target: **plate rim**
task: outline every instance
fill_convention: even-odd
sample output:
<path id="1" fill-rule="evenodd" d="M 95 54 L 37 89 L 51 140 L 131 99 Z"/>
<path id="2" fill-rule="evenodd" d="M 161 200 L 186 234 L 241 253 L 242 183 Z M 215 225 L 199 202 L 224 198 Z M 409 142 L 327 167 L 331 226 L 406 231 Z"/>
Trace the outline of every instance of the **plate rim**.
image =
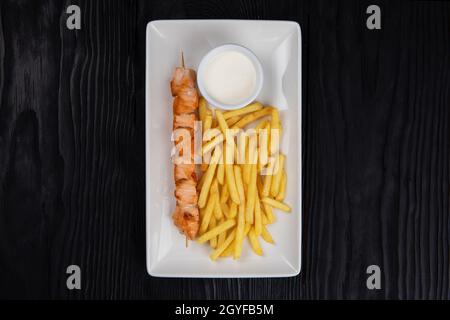
<path id="1" fill-rule="evenodd" d="M 145 194 L 146 208 L 145 212 L 146 254 L 146 269 L 148 274 L 153 277 L 162 278 L 281 278 L 294 277 L 300 274 L 302 267 L 303 241 L 302 242 L 303 224 L 303 203 L 302 199 L 303 181 L 303 167 L 302 148 L 303 144 L 302 137 L 302 114 L 303 108 L 302 93 L 302 32 L 300 24 L 296 21 L 288 20 L 266 20 L 224 19 L 156 19 L 148 22 L 146 27 L 145 46 L 145 148 L 145 183 L 146 189 Z M 200 273 L 198 274 L 187 273 L 173 274 L 166 274 L 152 270 L 150 255 L 150 231 L 149 204 L 148 197 L 149 195 L 148 180 L 150 161 L 150 151 L 148 147 L 148 139 L 150 131 L 147 121 L 149 116 L 150 96 L 150 90 L 147 89 L 150 73 L 149 60 L 150 62 L 149 41 L 152 26 L 158 23 L 213 23 L 215 22 L 226 22 L 231 23 L 235 22 L 256 23 L 280 23 L 293 25 L 296 29 L 298 41 L 297 63 L 298 79 L 298 115 L 297 120 L 299 124 L 298 137 L 300 144 L 298 149 L 299 169 L 299 188 L 298 192 L 299 206 L 299 229 L 297 242 L 299 251 L 297 263 L 293 272 L 258 274 L 245 273 L 241 274 L 235 273 L 209 274 Z"/>

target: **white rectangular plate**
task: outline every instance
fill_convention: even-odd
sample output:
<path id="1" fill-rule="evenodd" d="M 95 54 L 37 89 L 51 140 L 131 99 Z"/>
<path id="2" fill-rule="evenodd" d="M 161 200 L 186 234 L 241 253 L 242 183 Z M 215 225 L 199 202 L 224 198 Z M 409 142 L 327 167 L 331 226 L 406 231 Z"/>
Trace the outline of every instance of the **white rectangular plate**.
<path id="1" fill-rule="evenodd" d="M 285 277 L 299 274 L 301 266 L 301 76 L 301 33 L 299 25 L 295 22 L 283 21 L 205 20 L 169 20 L 150 22 L 147 26 L 146 49 L 146 206 L 147 269 L 150 275 L 161 277 Z M 172 100 L 169 85 L 175 67 L 180 66 L 180 52 L 183 51 L 187 68 L 197 69 L 201 59 L 211 48 L 228 43 L 240 44 L 252 50 L 259 58 L 263 66 L 264 76 L 264 86 L 257 100 L 278 107 L 283 125 L 282 151 L 287 155 L 286 169 L 288 177 L 287 192 L 285 202 L 291 205 L 293 213 L 287 214 L 274 209 L 278 221 L 268 227 L 276 243 L 271 245 L 261 241 L 264 252 L 264 257 L 255 256 L 246 240 L 240 260 L 223 259 L 213 262 L 209 259 L 210 247 L 191 242 L 186 249 L 184 236 L 180 234 L 174 225 L 171 218 L 175 205 L 174 195 L 173 166 L 171 160 Z"/>

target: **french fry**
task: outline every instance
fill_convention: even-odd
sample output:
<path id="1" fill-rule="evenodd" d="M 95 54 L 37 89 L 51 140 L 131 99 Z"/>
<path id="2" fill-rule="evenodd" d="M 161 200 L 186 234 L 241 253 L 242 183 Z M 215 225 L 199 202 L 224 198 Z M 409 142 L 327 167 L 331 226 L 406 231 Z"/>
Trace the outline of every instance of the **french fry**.
<path id="1" fill-rule="evenodd" d="M 220 163 L 218 164 L 217 177 L 219 184 L 223 185 L 224 181 L 224 164 L 222 163 Z"/>
<path id="2" fill-rule="evenodd" d="M 256 131 L 252 131 L 248 137 L 248 143 L 249 157 L 249 161 L 250 165 L 257 164 L 258 160 L 258 149 L 257 145 L 258 143 L 257 138 Z"/>
<path id="3" fill-rule="evenodd" d="M 203 126 L 202 130 L 204 134 L 208 132 L 209 128 L 210 130 L 212 126 L 212 115 L 207 113 L 203 121 Z"/>
<path id="4" fill-rule="evenodd" d="M 226 120 L 227 125 L 230 127 L 237 123 L 242 117 L 240 116 L 236 116 L 232 117 Z"/>
<path id="5" fill-rule="evenodd" d="M 221 246 L 224 242 L 225 241 L 227 236 L 227 232 L 224 232 L 222 233 L 218 236 L 217 237 L 218 241 L 217 239 L 217 248 Z"/>
<path id="6" fill-rule="evenodd" d="M 270 124 L 268 120 L 264 119 L 262 120 L 255 126 L 255 130 L 259 133 L 260 130 L 265 128 L 268 124 Z"/>
<path id="7" fill-rule="evenodd" d="M 228 257 L 233 255 L 236 241 L 236 236 L 231 243 L 228 246 L 222 253 L 220 256 L 221 257 Z M 251 227 L 251 225 L 247 224 L 245 226 L 244 237 L 242 238 L 245 238 L 248 234 L 249 231 Z"/>
<path id="8" fill-rule="evenodd" d="M 275 243 L 271 235 L 267 229 L 266 225 L 265 227 L 264 225 L 262 228 L 261 238 L 262 236 L 263 240 L 269 243 L 273 244 Z"/>
<path id="9" fill-rule="evenodd" d="M 265 116 L 270 115 L 272 111 L 272 107 L 264 107 L 263 109 L 256 111 L 246 115 L 240 119 L 237 123 L 232 126 L 233 129 L 239 128 L 243 128 L 247 125 Z"/>
<path id="10" fill-rule="evenodd" d="M 219 189 L 217 179 L 218 178 L 214 177 L 210 187 L 210 194 L 216 194 L 218 195 L 219 193 Z"/>
<path id="11" fill-rule="evenodd" d="M 217 194 L 211 194 L 208 200 L 201 223 L 199 232 L 202 234 L 206 231 L 210 222 L 211 218 L 213 214 L 213 210 L 216 202 L 217 196 Z"/>
<path id="12" fill-rule="evenodd" d="M 276 108 L 272 108 L 271 113 L 271 131 L 270 129 L 271 137 L 271 153 L 272 155 L 278 153 L 280 141 L 280 133 L 281 135 L 280 128 L 280 123 L 278 110 Z"/>
<path id="13" fill-rule="evenodd" d="M 261 198 L 262 191 L 263 189 L 263 185 L 262 181 L 264 178 L 263 176 L 259 176 L 258 174 L 257 179 L 257 188 L 260 198 Z"/>
<path id="14" fill-rule="evenodd" d="M 223 186 L 222 184 L 220 199 L 220 203 L 226 203 L 229 197 L 229 194 L 228 187 L 225 180 Z"/>
<path id="15" fill-rule="evenodd" d="M 267 134 L 267 157 L 266 161 L 265 161 L 263 166 L 260 167 L 262 171 L 263 167 L 267 165 L 267 168 L 265 170 L 265 174 L 273 174 L 274 166 L 274 160 L 271 160 L 275 157 L 271 155 L 272 150 L 271 139 L 271 127 L 270 122 L 267 121 L 266 125 L 264 128 L 264 134 Z M 262 155 L 265 156 L 266 152 L 266 151 L 262 151 Z"/>
<path id="16" fill-rule="evenodd" d="M 283 173 L 280 184 L 280 189 L 278 194 L 275 199 L 282 202 L 284 200 L 285 196 L 286 187 L 287 181 L 287 176 L 285 171 L 283 171 Z"/>
<path id="17" fill-rule="evenodd" d="M 259 130 L 259 136 L 260 156 L 261 157 L 259 171 L 264 175 L 270 174 L 273 170 L 273 165 L 274 161 L 272 160 L 273 156 L 268 157 L 271 153 L 271 123 L 264 119 L 265 127 L 261 130 Z M 263 167 L 267 166 L 267 168 Z"/>
<path id="18" fill-rule="evenodd" d="M 223 257 L 228 257 L 233 255 L 235 244 L 235 237 L 233 240 L 228 246 L 220 255 L 220 257 L 225 258 Z M 235 231 L 234 229 L 233 231 Z"/>
<path id="19" fill-rule="evenodd" d="M 216 110 L 216 115 L 219 126 L 222 133 L 225 137 L 226 145 L 225 160 L 225 164 L 230 164 L 231 160 L 228 153 L 229 151 L 232 153 L 232 157 L 236 157 L 237 159 L 237 150 L 236 145 L 234 140 L 234 136 L 237 134 L 233 131 L 238 131 L 233 129 L 230 130 L 224 118 L 223 114 L 220 110 Z"/>
<path id="20" fill-rule="evenodd" d="M 240 166 L 238 165 L 234 165 L 233 169 L 234 169 L 235 178 L 237 190 L 239 195 L 240 202 L 243 203 L 245 200 L 244 186 L 243 184 Z"/>
<path id="21" fill-rule="evenodd" d="M 236 221 L 233 219 L 229 219 L 214 228 L 201 235 L 197 240 L 198 244 L 202 244 L 214 237 L 226 231 L 236 225 Z"/>
<path id="22" fill-rule="evenodd" d="M 260 179 L 257 179 L 257 186 L 259 194 L 260 202 L 261 205 L 263 210 L 261 211 L 262 217 L 262 221 L 263 225 L 271 224 L 272 223 L 276 221 L 276 219 L 274 215 L 271 207 L 265 203 L 261 202 L 261 198 L 264 198 L 263 191 L 264 193 L 264 186 Z M 266 186 L 266 192 L 270 192 L 270 184 L 269 182 L 269 187 Z M 267 179 L 267 176 L 260 176 L 263 180 Z M 269 177 L 271 178 L 270 174 Z"/>
<path id="23" fill-rule="evenodd" d="M 231 118 L 235 116 L 239 116 L 247 114 L 252 112 L 257 111 L 263 108 L 263 106 L 262 104 L 258 102 L 255 102 L 250 104 L 245 107 L 238 109 L 224 112 L 224 118 L 225 120 Z"/>
<path id="24" fill-rule="evenodd" d="M 256 254 L 262 257 L 263 253 L 262 249 L 258 240 L 258 238 L 253 227 L 252 227 L 249 232 L 248 236 L 250 241 L 251 247 Z"/>
<path id="25" fill-rule="evenodd" d="M 250 179 L 251 168 L 249 150 L 248 146 L 249 144 L 249 138 L 247 135 L 245 138 L 245 143 L 246 147 L 245 152 L 245 162 L 243 165 L 243 181 L 247 184 L 249 183 Z"/>
<path id="26" fill-rule="evenodd" d="M 272 175 L 270 174 L 266 174 L 264 177 L 264 183 L 262 192 L 262 196 L 264 197 L 268 197 L 270 192 L 270 187 L 272 180 Z"/>
<path id="27" fill-rule="evenodd" d="M 204 138 L 207 134 L 208 130 L 212 129 L 211 128 L 212 120 L 212 115 L 210 114 L 206 114 L 203 123 L 203 128 L 202 128 Z M 208 164 L 206 163 L 202 163 L 201 166 L 201 171 L 203 172 L 207 170 Z M 204 139 L 202 136 L 202 140 Z"/>
<path id="28" fill-rule="evenodd" d="M 200 208 L 199 211 L 201 220 L 202 218 L 203 220 L 203 216 L 204 218 L 206 208 Z"/>
<path id="29" fill-rule="evenodd" d="M 222 153 L 222 158 L 218 165 L 217 174 L 217 179 L 219 184 L 223 185 L 224 183 L 224 170 L 225 156 L 225 152 Z"/>
<path id="30" fill-rule="evenodd" d="M 285 156 L 279 152 L 276 170 L 274 173 L 273 178 L 271 185 L 271 189 L 270 193 L 272 197 L 276 197 L 278 195 L 279 191 L 284 168 Z"/>
<path id="31" fill-rule="evenodd" d="M 254 212 L 257 187 L 257 164 L 252 164 L 251 167 L 251 173 L 250 180 L 248 186 L 246 201 L 246 209 L 245 214 L 246 222 L 252 224 L 253 224 L 254 220 Z"/>
<path id="32" fill-rule="evenodd" d="M 221 219 L 223 216 L 219 199 L 219 186 L 217 180 L 217 178 L 214 178 L 210 188 L 210 195 L 214 195 L 214 199 L 215 203 L 214 205 L 213 212 L 214 216 L 217 221 Z"/>
<path id="33" fill-rule="evenodd" d="M 222 210 L 221 204 L 220 203 L 218 195 L 215 200 L 215 205 L 213 210 L 214 216 L 217 219 L 215 220 L 219 220 L 223 217 L 224 217 Z"/>
<path id="34" fill-rule="evenodd" d="M 247 140 L 248 136 L 245 134 L 241 132 L 241 133 L 237 135 L 237 150 L 236 163 L 240 165 L 245 164 L 246 162 L 246 158 L 247 144 L 248 146 Z"/>
<path id="35" fill-rule="evenodd" d="M 236 229 L 234 229 L 226 238 L 210 256 L 211 260 L 216 260 L 234 240 L 236 235 Z M 225 232 L 220 235 L 225 234 L 227 234 Z"/>
<path id="36" fill-rule="evenodd" d="M 239 196 L 237 190 L 234 174 L 233 165 L 229 163 L 229 159 L 225 156 L 225 175 L 229 193 L 231 198 L 236 204 L 240 204 Z M 220 128 L 222 132 L 226 137 L 227 151 L 230 147 L 236 150 L 234 140 L 229 132 L 228 127 L 221 111 L 216 109 L 216 115 Z"/>
<path id="37" fill-rule="evenodd" d="M 226 239 L 227 235 L 227 232 L 224 232 L 220 234 L 217 237 L 217 247 L 220 247 Z M 225 219 L 223 217 L 219 220 L 219 224 L 223 224 L 221 223 L 225 222 Z"/>
<path id="38" fill-rule="evenodd" d="M 201 209 L 202 208 L 206 205 L 206 202 L 210 187 L 212 182 L 219 158 L 221 155 L 221 150 L 219 148 L 215 149 L 215 150 L 211 160 L 211 162 L 206 172 L 205 173 L 205 179 L 201 189 L 200 194 L 198 201 L 198 205 Z"/>
<path id="39" fill-rule="evenodd" d="M 230 210 L 226 202 L 225 203 L 221 203 L 221 206 L 222 212 L 225 216 L 225 217 L 229 219 L 231 218 L 235 218 L 230 216 Z"/>
<path id="40" fill-rule="evenodd" d="M 266 203 L 262 202 L 264 210 L 265 216 L 267 217 L 268 223 L 268 224 L 272 224 L 273 223 L 276 221 L 276 218 L 274 214 L 273 213 L 272 207 Z"/>
<path id="41" fill-rule="evenodd" d="M 262 199 L 263 202 L 272 207 L 280 209 L 282 211 L 287 212 L 291 212 L 291 208 L 286 204 L 282 202 L 278 201 L 274 199 L 270 198 L 267 197 Z"/>
<path id="42" fill-rule="evenodd" d="M 239 210 L 238 214 L 236 232 L 236 238 L 233 257 L 235 258 L 233 259 L 237 259 L 241 256 L 242 250 L 242 246 L 244 237 L 245 225 L 245 207 L 244 203 L 239 205 Z"/>
<path id="43" fill-rule="evenodd" d="M 217 119 L 214 117 L 213 116 L 212 123 L 212 128 L 217 128 L 218 124 Z"/>
<path id="44" fill-rule="evenodd" d="M 231 164 L 226 164 L 225 167 L 225 171 L 226 181 L 229 193 L 230 196 L 233 202 L 237 204 L 240 204 L 240 202 L 235 179 L 233 165 Z"/>
<path id="45" fill-rule="evenodd" d="M 259 147 L 259 156 L 261 167 L 265 166 L 268 162 L 269 139 L 269 134 L 267 129 L 266 129 L 259 130 L 260 133 L 258 137 Z"/>
<path id="46" fill-rule="evenodd" d="M 213 237 L 208 241 L 210 241 L 210 245 L 212 248 L 216 248 L 217 246 L 217 236 Z M 210 230 L 216 227 L 216 220 L 214 216 L 212 217 L 211 218 L 211 222 L 210 220 L 209 228 Z"/>
<path id="47" fill-rule="evenodd" d="M 271 124 L 273 129 L 279 129 L 281 128 L 281 124 L 279 116 L 279 112 L 277 108 L 275 107 L 270 107 L 271 109 Z"/>
<path id="48" fill-rule="evenodd" d="M 262 209 L 261 211 L 262 223 L 264 226 L 270 223 L 269 222 L 269 221 L 267 217 L 266 216 L 266 215 Z"/>
<path id="49" fill-rule="evenodd" d="M 224 137 L 223 134 L 219 134 L 203 145 L 202 149 L 202 153 L 203 155 L 206 154 L 212 150 L 218 145 L 224 141 Z"/>
<path id="50" fill-rule="evenodd" d="M 216 110 L 216 116 L 220 129 L 221 130 L 223 135 L 225 135 L 225 138 L 228 139 L 226 135 L 229 128 L 227 124 L 223 114 L 220 110 Z M 229 142 L 231 141 L 226 141 Z"/>
<path id="51" fill-rule="evenodd" d="M 257 236 L 260 236 L 262 231 L 262 217 L 260 200 L 258 194 L 258 192 L 255 192 L 255 207 L 254 211 L 255 213 L 254 222 L 254 226 L 255 232 Z"/>
<path id="52" fill-rule="evenodd" d="M 229 218 L 235 218 L 237 214 L 238 210 L 238 205 L 230 200 L 231 202 L 230 207 L 229 205 L 230 210 L 229 211 L 229 216 L 230 214 Z"/>
<path id="53" fill-rule="evenodd" d="M 199 102 L 199 119 L 203 122 L 205 119 L 206 115 L 207 115 L 209 110 L 208 109 L 206 100 L 202 97 L 200 97 Z"/>
<path id="54" fill-rule="evenodd" d="M 267 122 L 266 127 L 265 125 L 264 129 L 267 130 L 267 150 L 269 156 L 271 153 L 271 123 L 269 122 Z"/>

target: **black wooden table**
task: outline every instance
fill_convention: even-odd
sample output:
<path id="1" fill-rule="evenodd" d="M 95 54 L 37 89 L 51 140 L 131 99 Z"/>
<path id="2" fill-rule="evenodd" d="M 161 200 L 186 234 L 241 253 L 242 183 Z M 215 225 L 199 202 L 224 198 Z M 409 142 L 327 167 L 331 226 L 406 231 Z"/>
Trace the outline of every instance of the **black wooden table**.
<path id="1" fill-rule="evenodd" d="M 136 299 L 217 298 L 307 299 L 316 298 L 450 298 L 449 236 L 450 98 L 450 3 L 409 1 L 326 1 L 242 0 L 174 1 L 79 0 L 63 1 L 37 0 L 1 0 L 0 9 L 0 298 L 132 298 Z M 145 176 L 144 111 L 145 26 L 152 19 L 222 18 L 294 20 L 301 24 L 303 39 L 303 222 L 303 264 L 300 276 L 282 279 L 163 279 L 150 277 L 145 270 Z M 66 267 L 72 264 L 80 265 L 82 272 L 82 289 L 69 291 L 66 287 Z M 72 3 L 81 7 L 82 29 L 75 32 L 66 28 L 66 9 Z M 368 30 L 366 9 L 372 3 L 381 7 L 382 30 Z M 368 265 L 379 265 L 382 277 L 380 290 L 367 290 Z"/>

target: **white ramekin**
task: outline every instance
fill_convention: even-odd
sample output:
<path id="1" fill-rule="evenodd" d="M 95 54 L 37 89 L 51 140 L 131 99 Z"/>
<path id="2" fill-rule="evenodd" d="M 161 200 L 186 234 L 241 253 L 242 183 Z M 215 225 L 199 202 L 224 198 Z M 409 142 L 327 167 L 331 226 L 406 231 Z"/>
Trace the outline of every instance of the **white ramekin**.
<path id="1" fill-rule="evenodd" d="M 234 44 L 226 44 L 217 47 L 208 52 L 202 59 L 199 65 L 197 75 L 197 81 L 198 87 L 202 95 L 213 107 L 217 107 L 223 109 L 229 110 L 238 109 L 243 107 L 249 104 L 255 100 L 261 90 L 263 83 L 263 71 L 262 66 L 259 60 L 255 54 L 250 50 L 240 45 Z M 238 104 L 228 105 L 220 102 L 210 97 L 204 86 L 204 76 L 205 68 L 209 61 L 218 54 L 227 51 L 235 51 L 239 52 L 243 54 L 250 59 L 254 66 L 256 71 L 256 82 L 255 89 L 249 97 Z"/>

